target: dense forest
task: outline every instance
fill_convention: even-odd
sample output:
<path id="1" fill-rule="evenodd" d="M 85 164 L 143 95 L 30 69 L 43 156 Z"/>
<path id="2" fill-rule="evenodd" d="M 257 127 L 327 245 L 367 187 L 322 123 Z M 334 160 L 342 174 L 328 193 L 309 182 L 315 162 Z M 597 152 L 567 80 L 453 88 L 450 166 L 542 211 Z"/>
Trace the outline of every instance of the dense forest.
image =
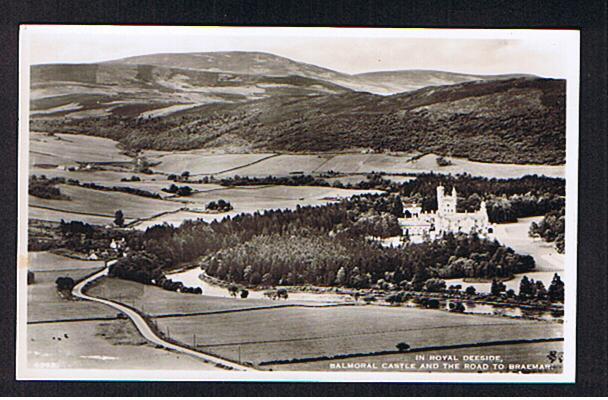
<path id="1" fill-rule="evenodd" d="M 403 248 L 385 248 L 376 242 L 366 240 L 360 237 L 321 235 L 311 233 L 303 235 L 283 234 L 261 235 L 255 237 L 250 241 L 217 251 L 203 260 L 202 267 L 210 275 L 224 280 L 247 284 L 288 285 L 313 284 L 323 286 L 337 285 L 358 288 L 367 288 L 373 285 L 395 285 L 403 287 L 411 284 L 415 290 L 420 290 L 430 278 L 453 278 L 474 277 L 478 278 L 507 277 L 534 269 L 534 260 L 529 256 L 522 256 L 496 242 L 481 239 L 477 236 L 457 235 L 447 235 L 443 238 L 432 242 L 410 245 Z"/>
<path id="2" fill-rule="evenodd" d="M 391 197 L 364 195 L 322 207 L 300 207 L 295 210 L 274 210 L 231 218 L 227 217 L 220 222 L 187 221 L 177 228 L 162 224 L 152 227 L 136 238 L 134 248 L 140 249 L 121 259 L 111 267 L 111 275 L 157 285 L 163 278 L 163 270 L 198 260 L 209 275 L 238 283 L 257 284 L 300 284 L 337 285 L 353 287 L 367 287 L 381 283 L 400 285 L 407 281 L 420 289 L 429 278 L 483 277 L 505 277 L 534 269 L 534 261 L 531 257 L 519 255 L 495 241 L 481 239 L 475 235 L 448 235 L 439 240 L 397 248 L 387 248 L 369 237 L 388 237 L 401 233 L 394 212 L 399 212 L 401 201 L 397 196 Z"/>

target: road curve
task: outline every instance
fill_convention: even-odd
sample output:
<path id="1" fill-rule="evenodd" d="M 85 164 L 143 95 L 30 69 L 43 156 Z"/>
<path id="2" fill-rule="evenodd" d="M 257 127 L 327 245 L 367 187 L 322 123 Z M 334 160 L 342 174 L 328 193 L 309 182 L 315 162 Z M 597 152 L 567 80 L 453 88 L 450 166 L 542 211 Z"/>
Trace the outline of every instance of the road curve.
<path id="1" fill-rule="evenodd" d="M 193 350 L 167 341 L 157 335 L 144 318 L 136 311 L 128 307 L 110 300 L 90 296 L 83 293 L 83 289 L 87 283 L 91 282 L 103 276 L 107 275 L 108 269 L 107 267 L 97 273 L 83 280 L 74 286 L 72 293 L 74 296 L 82 299 L 97 302 L 109 306 L 123 313 L 132 320 L 138 330 L 145 339 L 154 344 L 163 346 L 165 348 L 176 351 L 219 366 L 240 371 L 251 371 L 253 369 L 240 364 L 225 360 L 212 355 Z"/>

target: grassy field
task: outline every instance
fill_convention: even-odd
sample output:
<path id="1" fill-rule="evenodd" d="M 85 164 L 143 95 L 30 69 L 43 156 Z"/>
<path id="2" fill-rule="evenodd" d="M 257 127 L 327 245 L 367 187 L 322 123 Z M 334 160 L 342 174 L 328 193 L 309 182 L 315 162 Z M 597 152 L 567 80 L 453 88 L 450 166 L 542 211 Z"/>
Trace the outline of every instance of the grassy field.
<path id="1" fill-rule="evenodd" d="M 202 219 L 206 221 L 220 220 L 227 216 L 232 216 L 242 213 L 250 213 L 270 209 L 294 209 L 298 206 L 314 206 L 326 204 L 338 198 L 342 198 L 364 193 L 377 192 L 373 191 L 341 189 L 329 187 L 299 186 L 280 186 L 259 186 L 212 189 L 189 196 L 177 199 L 186 207 L 203 211 L 209 202 L 221 199 L 230 202 L 234 209 L 229 212 L 221 213 L 211 213 L 182 211 L 177 213 L 162 216 L 138 223 L 135 227 L 139 229 L 145 229 L 150 226 L 166 222 L 176 226 L 187 219 Z"/>
<path id="2" fill-rule="evenodd" d="M 100 283 L 93 287 L 87 292 L 91 295 L 116 300 L 141 310 L 143 308 L 146 314 L 153 316 L 172 314 L 212 312 L 243 309 L 259 307 L 272 307 L 280 305 L 297 304 L 309 304 L 301 301 L 281 300 L 232 298 L 190 294 L 185 294 L 164 290 L 155 286 L 114 278 L 104 278 Z"/>
<path id="3" fill-rule="evenodd" d="M 565 168 L 560 166 L 501 164 L 481 163 L 458 158 L 449 158 L 453 165 L 439 168 L 436 161 L 436 155 L 430 154 L 424 156 L 417 160 L 410 161 L 412 154 L 397 155 L 379 154 L 342 154 L 332 158 L 316 171 L 321 172 L 330 170 L 348 173 L 369 173 L 373 171 L 377 172 L 398 173 L 416 173 L 429 172 L 457 174 L 466 172 L 474 176 L 481 176 L 501 178 L 512 178 L 530 174 L 543 174 L 548 176 L 563 177 Z"/>
<path id="4" fill-rule="evenodd" d="M 60 222 L 62 219 L 67 222 L 74 221 L 80 221 L 91 224 L 102 225 L 109 225 L 113 224 L 114 217 L 106 217 L 73 213 L 62 211 L 49 210 L 35 207 L 28 207 L 28 218 L 54 222 Z M 125 220 L 129 223 L 129 218 Z"/>
<path id="5" fill-rule="evenodd" d="M 112 321 L 87 321 L 39 324 L 27 326 L 27 352 L 29 368 L 104 369 L 142 369 L 146 370 L 157 369 L 211 370 L 216 368 L 211 365 L 178 353 L 169 352 L 162 349 L 157 349 L 142 338 L 129 320 L 116 320 Z"/>
<path id="6" fill-rule="evenodd" d="M 155 162 L 160 161 L 160 164 L 154 167 L 153 170 L 168 174 L 180 174 L 184 171 L 189 171 L 191 175 L 210 174 L 216 174 L 227 170 L 244 166 L 251 163 L 256 162 L 272 155 L 272 153 L 260 154 L 216 154 L 201 150 L 195 151 L 175 152 L 165 152 L 167 153 L 155 152 L 148 153 L 150 161 Z"/>
<path id="7" fill-rule="evenodd" d="M 494 356 L 500 356 L 504 367 L 504 372 L 517 372 L 516 368 L 511 369 L 510 365 L 525 363 L 540 364 L 551 363 L 547 356 L 553 351 L 558 352 L 563 352 L 563 342 L 546 342 L 540 343 L 502 345 L 483 347 L 408 353 L 377 356 L 355 357 L 340 360 L 274 365 L 270 365 L 264 368 L 275 370 L 311 371 L 319 371 L 338 370 L 334 364 L 338 363 L 371 364 L 364 368 L 347 368 L 339 369 L 340 371 L 379 372 L 472 372 L 464 367 L 463 357 L 469 355 Z M 451 368 L 447 369 L 443 362 L 438 362 L 439 368 L 426 367 L 422 364 L 428 364 L 430 356 L 440 357 L 444 356 L 459 360 L 446 362 L 454 367 L 457 363 L 459 368 Z M 556 361 L 551 368 L 550 373 L 560 373 L 563 365 Z M 425 356 L 425 361 L 416 361 L 415 356 Z M 415 364 L 413 369 L 405 365 Z M 437 361 L 429 361 L 433 364 Z"/>
<path id="8" fill-rule="evenodd" d="M 115 141 L 108 139 L 84 135 L 64 134 L 58 134 L 51 136 L 45 133 L 35 132 L 30 132 L 30 165 L 51 163 L 59 165 L 77 162 L 75 161 L 89 162 L 130 161 L 131 158 L 122 154 Z"/>
<path id="9" fill-rule="evenodd" d="M 156 319 L 159 329 L 164 332 L 168 330 L 172 338 L 191 344 L 196 334 L 197 346 L 206 351 L 235 360 L 240 355 L 241 359 L 255 364 L 265 361 L 394 350 L 397 343 L 406 342 L 413 348 L 430 346 L 462 344 L 513 339 L 553 338 L 562 336 L 562 326 L 558 324 L 494 317 L 450 314 L 442 311 L 374 306 L 354 306 L 348 307 L 305 308 L 287 308 L 249 311 L 245 312 Z"/>
<path id="10" fill-rule="evenodd" d="M 177 210 L 183 206 L 181 203 L 166 201 L 118 192 L 102 191 L 67 185 L 58 185 L 62 193 L 70 197 L 70 200 L 55 200 L 43 199 L 32 196 L 29 196 L 29 205 L 47 207 L 61 211 L 77 213 L 89 213 L 98 216 L 113 217 L 116 210 L 122 210 L 127 220 L 139 218 L 146 218 L 164 212 Z"/>
<path id="11" fill-rule="evenodd" d="M 264 177 L 269 175 L 278 176 L 288 176 L 293 172 L 301 172 L 305 174 L 311 174 L 331 157 L 331 155 L 317 154 L 303 155 L 285 154 L 266 159 L 258 163 L 219 175 L 222 177 L 238 175 L 243 176 L 249 176 Z"/>
<path id="12" fill-rule="evenodd" d="M 59 277 L 70 277 L 76 280 L 80 279 L 96 270 L 97 269 L 84 269 L 63 271 L 59 269 L 54 271 L 35 272 L 35 283 L 27 286 L 27 308 L 28 322 L 52 321 L 57 320 L 69 320 L 87 318 L 113 317 L 117 314 L 109 307 L 86 301 L 69 299 L 62 296 L 56 289 L 55 280 Z M 62 268 L 60 264 L 56 268 Z"/>
<path id="13" fill-rule="evenodd" d="M 52 271 L 56 271 L 75 270 L 79 271 L 100 268 L 104 265 L 103 261 L 92 261 L 75 259 L 59 255 L 46 251 L 40 252 L 28 252 L 28 269 L 35 272 Z"/>

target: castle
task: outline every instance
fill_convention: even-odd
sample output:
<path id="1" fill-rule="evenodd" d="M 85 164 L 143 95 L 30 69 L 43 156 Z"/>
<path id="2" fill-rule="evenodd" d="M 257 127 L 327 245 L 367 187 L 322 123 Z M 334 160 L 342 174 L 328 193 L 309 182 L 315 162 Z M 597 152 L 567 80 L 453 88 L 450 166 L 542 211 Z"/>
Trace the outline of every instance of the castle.
<path id="1" fill-rule="evenodd" d="M 489 220 L 485 201 L 481 202 L 480 209 L 474 212 L 467 212 L 461 213 L 457 212 L 457 194 L 455 186 L 452 190 L 451 195 L 446 195 L 444 186 L 437 186 L 437 212 L 423 212 L 422 208 L 419 204 L 409 203 L 403 203 L 404 218 L 400 218 L 399 222 L 404 236 L 409 237 L 412 242 L 419 242 L 427 238 L 432 240 L 450 232 L 455 233 L 459 232 L 468 233 L 474 232 L 483 237 L 487 237 L 494 232 Z"/>

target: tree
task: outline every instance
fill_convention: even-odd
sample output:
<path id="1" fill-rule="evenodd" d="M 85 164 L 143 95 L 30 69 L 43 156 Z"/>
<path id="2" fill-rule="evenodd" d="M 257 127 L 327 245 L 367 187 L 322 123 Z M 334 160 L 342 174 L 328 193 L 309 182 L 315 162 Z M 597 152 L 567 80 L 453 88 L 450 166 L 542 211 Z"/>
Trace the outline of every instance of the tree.
<path id="1" fill-rule="evenodd" d="M 476 294 L 476 288 L 473 286 L 468 286 L 465 291 L 466 294 L 471 296 Z"/>
<path id="2" fill-rule="evenodd" d="M 448 305 L 449 311 L 454 312 L 463 312 L 465 311 L 465 307 L 463 303 L 461 302 L 450 302 Z"/>
<path id="3" fill-rule="evenodd" d="M 241 289 L 240 293 L 240 297 L 243 298 L 247 298 L 249 293 L 250 292 L 246 289 Z"/>
<path id="4" fill-rule="evenodd" d="M 444 280 L 436 278 L 433 278 L 426 280 L 424 286 L 427 292 L 440 292 L 445 290 L 446 288 L 446 284 Z"/>
<path id="5" fill-rule="evenodd" d="M 436 161 L 437 165 L 441 167 L 446 166 L 452 165 L 452 163 L 450 160 L 446 159 L 442 156 L 438 156 L 436 159 Z"/>
<path id="6" fill-rule="evenodd" d="M 190 174 L 190 172 L 188 171 L 184 171 L 181 173 L 181 177 L 185 179 L 186 181 L 189 178 Z"/>
<path id="7" fill-rule="evenodd" d="M 492 280 L 491 289 L 491 294 L 494 296 L 499 296 L 500 294 L 506 290 L 506 285 L 503 283 L 494 279 Z"/>
<path id="8" fill-rule="evenodd" d="M 177 190 L 177 194 L 180 196 L 190 196 L 192 193 L 192 188 L 188 186 L 180 186 Z"/>
<path id="9" fill-rule="evenodd" d="M 278 298 L 281 299 L 279 298 L 287 299 L 288 297 L 288 293 L 287 289 L 283 288 L 279 288 L 276 293 Z"/>
<path id="10" fill-rule="evenodd" d="M 230 294 L 232 297 L 236 297 L 237 293 L 239 290 L 238 286 L 232 284 L 228 286 L 228 290 Z"/>
<path id="11" fill-rule="evenodd" d="M 437 309 L 440 307 L 440 303 L 438 299 L 427 298 L 423 298 L 422 301 L 422 305 L 426 308 L 433 309 Z"/>
<path id="12" fill-rule="evenodd" d="M 115 212 L 115 216 L 114 221 L 115 225 L 116 225 L 120 227 L 124 226 L 124 221 L 125 223 L 124 216 L 122 210 L 121 211 L 120 209 Z"/>
<path id="13" fill-rule="evenodd" d="M 344 267 L 341 267 L 338 271 L 336 275 L 336 279 L 335 281 L 337 285 L 342 286 L 346 284 L 346 272 Z"/>
<path id="14" fill-rule="evenodd" d="M 563 303 L 564 301 L 565 286 L 559 275 L 555 273 L 552 281 L 549 287 L 548 292 L 549 299 L 553 302 L 559 302 Z"/>
<path id="15" fill-rule="evenodd" d="M 548 292 L 544 285 L 542 281 L 538 280 L 540 281 L 536 281 L 535 288 L 535 295 L 537 299 L 542 300 L 546 300 L 548 297 Z"/>
<path id="16" fill-rule="evenodd" d="M 393 293 L 387 296 L 386 295 L 385 301 L 392 305 L 402 303 L 403 299 L 400 293 Z"/>
<path id="17" fill-rule="evenodd" d="M 396 345 L 396 346 L 399 352 L 404 352 L 410 349 L 410 345 L 404 342 L 401 342 Z"/>
<path id="18" fill-rule="evenodd" d="M 522 298 L 530 298 L 535 296 L 535 286 L 532 279 L 531 281 L 527 276 L 523 276 L 523 277 L 520 282 L 519 292 L 519 296 Z"/>
<path id="19" fill-rule="evenodd" d="M 28 270 L 27 273 L 27 285 L 30 285 L 35 283 L 35 275 L 33 271 Z"/>
<path id="20" fill-rule="evenodd" d="M 57 290 L 62 291 L 71 291 L 73 288 L 75 284 L 73 278 L 69 277 L 58 277 L 55 282 L 56 284 Z"/>

